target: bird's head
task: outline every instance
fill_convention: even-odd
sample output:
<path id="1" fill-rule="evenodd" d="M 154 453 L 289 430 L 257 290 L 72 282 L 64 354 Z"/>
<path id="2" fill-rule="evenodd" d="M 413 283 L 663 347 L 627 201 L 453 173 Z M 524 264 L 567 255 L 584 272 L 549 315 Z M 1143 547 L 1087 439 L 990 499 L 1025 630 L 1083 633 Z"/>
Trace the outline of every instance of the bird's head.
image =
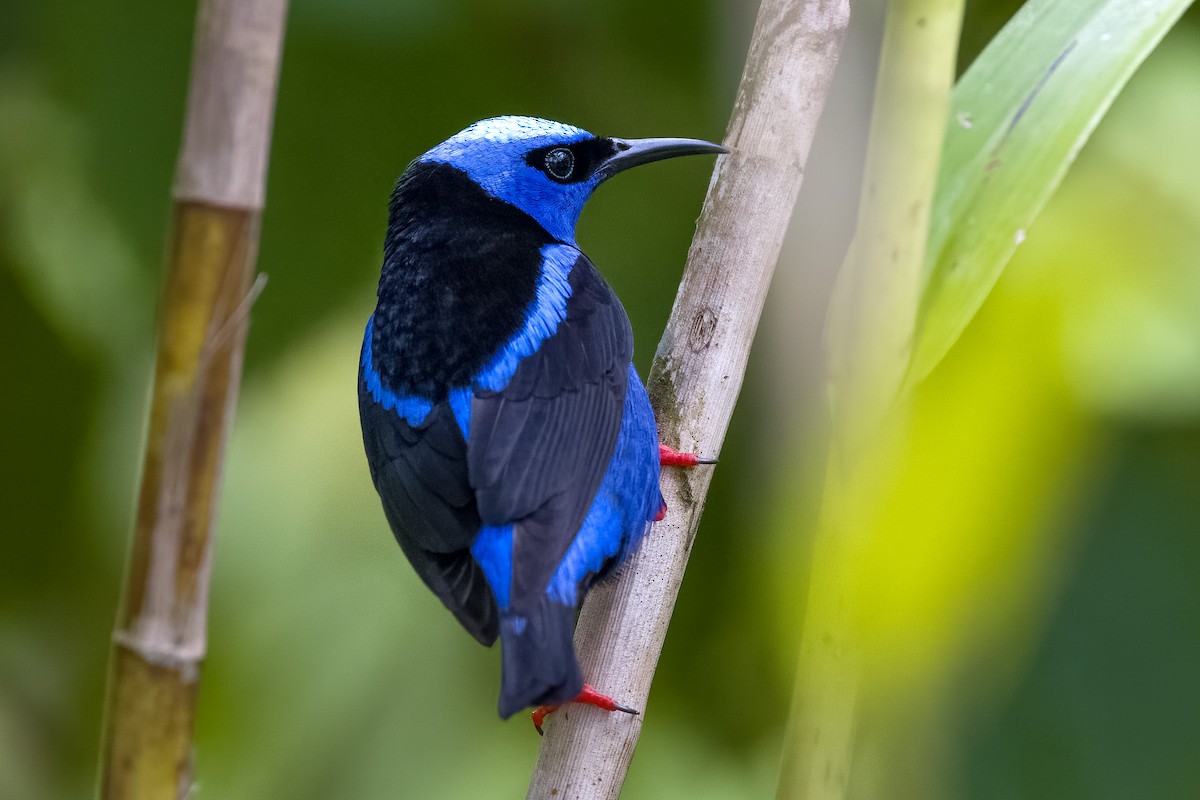
<path id="1" fill-rule="evenodd" d="M 574 244 L 575 227 L 587 199 L 601 182 L 627 168 L 680 155 L 728 152 L 719 145 L 700 140 L 673 138 L 627 139 L 600 137 L 566 124 L 532 117 L 504 116 L 479 121 L 425 153 L 418 161 L 449 164 L 465 173 L 487 193 L 526 212 L 558 240 Z"/>

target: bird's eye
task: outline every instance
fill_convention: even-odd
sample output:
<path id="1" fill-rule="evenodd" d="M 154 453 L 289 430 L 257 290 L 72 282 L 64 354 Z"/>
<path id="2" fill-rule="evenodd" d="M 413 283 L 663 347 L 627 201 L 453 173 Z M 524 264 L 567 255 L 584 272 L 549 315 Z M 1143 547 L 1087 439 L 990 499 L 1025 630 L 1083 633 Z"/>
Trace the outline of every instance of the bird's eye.
<path id="1" fill-rule="evenodd" d="M 569 149 L 559 147 L 549 151 L 545 157 L 545 169 L 549 175 L 560 180 L 566 180 L 570 178 L 573 172 L 575 164 L 574 154 Z"/>

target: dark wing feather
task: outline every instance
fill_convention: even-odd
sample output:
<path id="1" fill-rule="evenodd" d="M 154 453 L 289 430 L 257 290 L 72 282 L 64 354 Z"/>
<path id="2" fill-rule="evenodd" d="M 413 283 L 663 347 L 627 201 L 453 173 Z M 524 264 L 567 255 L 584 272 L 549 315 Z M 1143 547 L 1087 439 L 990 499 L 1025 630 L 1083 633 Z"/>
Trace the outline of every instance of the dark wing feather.
<path id="1" fill-rule="evenodd" d="M 467 474 L 467 445 L 447 403 L 437 404 L 422 425 L 410 426 L 403 418 L 375 402 L 360 376 L 359 393 L 364 443 L 371 474 L 396 539 L 421 578 L 474 637 L 485 645 L 493 644 L 498 632 L 498 613 L 494 597 L 469 549 L 481 525 Z"/>
<path id="2" fill-rule="evenodd" d="M 509 384 L 499 392 L 477 392 L 472 406 L 468 453 L 469 473 L 483 523 L 500 525 L 514 522 L 512 603 L 519 608 L 522 598 L 531 598 L 543 592 L 587 514 L 613 454 L 620 427 L 633 344 L 630 324 L 622 305 L 585 256 L 580 256 L 569 276 L 572 293 L 567 304 L 565 320 L 534 354 L 522 360 Z"/>

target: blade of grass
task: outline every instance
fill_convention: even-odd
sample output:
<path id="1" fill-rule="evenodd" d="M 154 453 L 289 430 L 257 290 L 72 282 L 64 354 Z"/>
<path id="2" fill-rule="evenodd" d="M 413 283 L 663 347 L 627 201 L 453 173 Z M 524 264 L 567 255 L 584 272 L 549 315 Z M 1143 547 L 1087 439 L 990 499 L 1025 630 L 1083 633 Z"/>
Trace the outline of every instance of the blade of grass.
<path id="1" fill-rule="evenodd" d="M 1030 0 L 983 51 L 955 87 L 931 219 L 913 356 L 905 386 L 914 386 L 935 368 L 977 312 L 1032 223 L 1125 83 L 1188 6 L 1192 0 L 1086 0 L 1082 2 Z"/>

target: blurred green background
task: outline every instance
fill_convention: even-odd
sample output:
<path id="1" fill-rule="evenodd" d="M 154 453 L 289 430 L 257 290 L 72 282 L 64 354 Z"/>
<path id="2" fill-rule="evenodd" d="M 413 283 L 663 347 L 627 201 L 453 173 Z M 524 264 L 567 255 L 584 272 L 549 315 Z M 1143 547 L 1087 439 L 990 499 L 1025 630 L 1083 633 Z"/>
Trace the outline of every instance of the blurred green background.
<path id="1" fill-rule="evenodd" d="M 859 586 L 869 665 L 870 738 L 861 749 L 882 797 L 1193 798 L 1200 795 L 1200 263 L 1200 20 L 1193 10 L 1131 81 L 971 328 L 916 398 L 916 437 L 889 493 Z M 539 743 L 526 720 L 497 720 L 498 652 L 479 649 L 414 577 L 386 528 L 362 458 L 353 387 L 362 325 L 373 304 L 389 188 L 409 159 L 476 119 L 506 112 L 549 116 L 612 135 L 721 137 L 752 25 L 753 4 L 739 2 L 296 0 L 289 19 L 259 265 L 271 280 L 254 309 L 241 405 L 228 454 L 197 739 L 197 798 L 520 797 Z M 132 516 L 172 172 L 182 122 L 195 4 L 7 0 L 0 12 L 0 324 L 5 381 L 0 397 L 5 527 L 0 535 L 0 799 L 82 798 L 92 793 L 108 647 Z M 808 583 L 808 550 L 822 465 L 820 329 L 830 286 L 852 229 L 883 4 L 858 2 L 856 16 L 663 655 L 626 798 L 766 797 L 773 793 Z M 645 370 L 666 318 L 710 169 L 697 158 L 640 169 L 603 188 L 583 218 L 578 238 L 624 299 L 638 335 L 637 364 Z M 1016 7 L 1013 2 L 968 3 L 961 70 Z"/>

